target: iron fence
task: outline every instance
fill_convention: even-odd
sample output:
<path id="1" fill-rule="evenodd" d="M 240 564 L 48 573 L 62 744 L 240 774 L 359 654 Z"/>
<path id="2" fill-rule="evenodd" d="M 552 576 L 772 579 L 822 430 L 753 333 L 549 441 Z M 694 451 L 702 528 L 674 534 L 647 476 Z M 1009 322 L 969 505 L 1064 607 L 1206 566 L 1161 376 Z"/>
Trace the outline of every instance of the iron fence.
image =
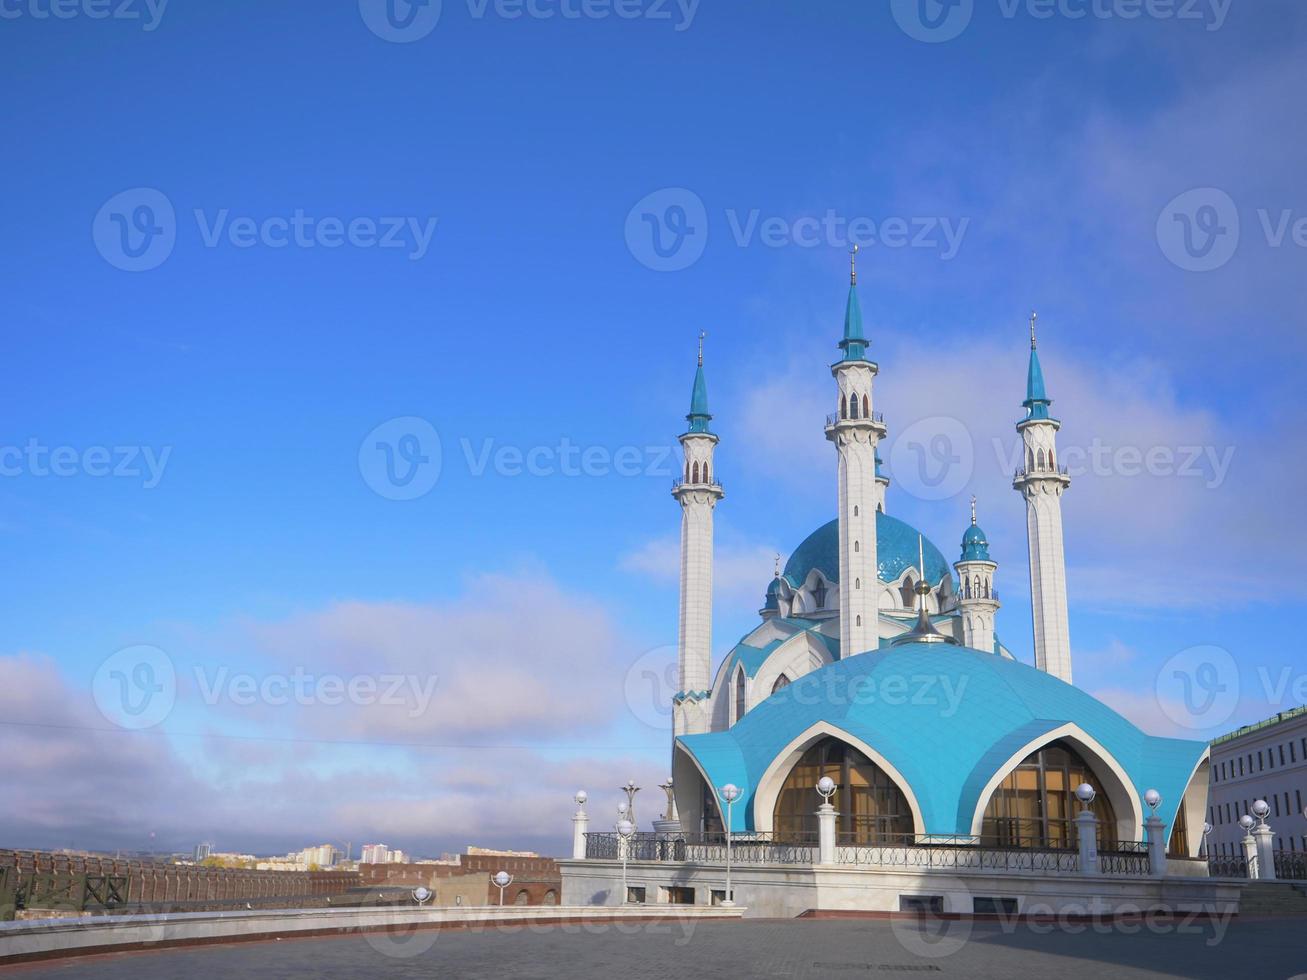
<path id="1" fill-rule="evenodd" d="M 1098 853 L 1099 871 L 1103 874 L 1130 875 L 1147 875 L 1151 873 L 1151 861 L 1147 842 L 1119 842 L 1106 849 L 1100 849 Z"/>
<path id="2" fill-rule="evenodd" d="M 1210 877 L 1229 878 L 1247 878 L 1249 869 L 1246 857 L 1241 854 L 1228 856 L 1213 856 L 1208 858 L 1208 872 Z"/>
<path id="3" fill-rule="evenodd" d="M 1301 851 L 1274 850 L 1273 853 L 1274 871 L 1277 879 L 1286 880 L 1307 880 L 1307 852 Z"/>

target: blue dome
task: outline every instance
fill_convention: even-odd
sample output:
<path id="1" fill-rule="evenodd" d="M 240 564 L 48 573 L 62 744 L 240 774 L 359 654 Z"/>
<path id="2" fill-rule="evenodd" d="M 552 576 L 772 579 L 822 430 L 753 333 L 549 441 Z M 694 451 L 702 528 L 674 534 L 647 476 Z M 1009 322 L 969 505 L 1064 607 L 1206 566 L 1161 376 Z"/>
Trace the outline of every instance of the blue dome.
<path id="1" fill-rule="evenodd" d="M 1147 788 L 1160 790 L 1164 805 L 1158 815 L 1171 824 L 1189 779 L 1207 747 L 1203 742 L 1149 736 L 1089 694 L 1029 665 L 963 647 L 915 643 L 841 660 L 805 675 L 759 704 L 728 731 L 678 737 L 677 745 L 692 756 L 714 786 L 731 782 L 745 789 L 744 805 L 733 808 L 736 831 L 754 827 L 754 794 L 766 773 L 796 737 L 821 725 L 869 745 L 899 772 L 918 805 L 926 834 L 968 835 L 984 788 L 1012 756 L 1071 724 L 1103 748 L 1124 772 L 1136 814 L 1143 815 L 1138 802 Z M 903 691 L 904 679 L 916 677 L 932 681 L 922 698 L 912 686 Z M 881 695 L 895 689 L 901 696 Z"/>
<path id="2" fill-rule="evenodd" d="M 978 560 L 990 561 L 987 538 L 984 533 L 976 524 L 969 526 L 962 539 L 961 561 Z"/>
<path id="3" fill-rule="evenodd" d="M 907 568 L 916 568 L 918 561 L 918 530 L 905 523 L 882 512 L 876 512 L 878 576 L 882 582 L 892 582 L 898 579 Z M 784 577 L 795 587 L 802 586 L 812 568 L 816 568 L 831 582 L 838 582 L 839 563 L 838 520 L 833 520 L 814 531 L 793 552 L 785 566 Z M 925 573 L 929 583 L 936 584 L 951 573 L 949 566 L 936 546 L 927 538 L 923 541 Z"/>

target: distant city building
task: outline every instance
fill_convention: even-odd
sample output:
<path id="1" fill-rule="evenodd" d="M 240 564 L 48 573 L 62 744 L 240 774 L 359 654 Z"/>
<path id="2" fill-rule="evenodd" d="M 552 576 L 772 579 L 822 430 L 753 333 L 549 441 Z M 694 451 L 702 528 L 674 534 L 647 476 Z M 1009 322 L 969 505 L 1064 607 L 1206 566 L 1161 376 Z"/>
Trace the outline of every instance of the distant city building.
<path id="1" fill-rule="evenodd" d="M 333 844 L 323 844 L 307 848 L 295 855 L 287 856 L 296 859 L 305 866 L 316 866 L 322 868 L 327 868 L 335 865 L 340 859 L 341 853 Z"/>
<path id="2" fill-rule="evenodd" d="M 466 849 L 466 855 L 471 856 L 495 856 L 510 857 L 537 858 L 541 856 L 537 852 L 529 851 L 520 851 L 484 848 L 469 845 Z"/>
<path id="3" fill-rule="evenodd" d="M 1307 850 L 1307 817 L 1303 814 L 1307 801 L 1307 707 L 1299 707 L 1258 723 L 1247 726 L 1213 740 L 1211 747 L 1211 774 L 1208 821 L 1213 827 L 1207 843 L 1213 855 L 1236 856 L 1243 853 L 1241 842 L 1245 834 L 1239 823 L 1240 817 L 1251 812 L 1253 802 L 1262 798 L 1271 807 L 1266 820 L 1276 834 L 1275 845 L 1278 850 Z"/>
<path id="4" fill-rule="evenodd" d="M 363 846 L 359 862 L 361 864 L 402 864 L 410 862 L 410 857 L 403 850 L 391 850 L 384 844 L 371 844 Z"/>
<path id="5" fill-rule="evenodd" d="M 208 842 L 203 842 L 196 845 L 194 849 L 193 856 L 195 862 L 199 863 L 205 860 L 212 852 L 212 844 Z"/>

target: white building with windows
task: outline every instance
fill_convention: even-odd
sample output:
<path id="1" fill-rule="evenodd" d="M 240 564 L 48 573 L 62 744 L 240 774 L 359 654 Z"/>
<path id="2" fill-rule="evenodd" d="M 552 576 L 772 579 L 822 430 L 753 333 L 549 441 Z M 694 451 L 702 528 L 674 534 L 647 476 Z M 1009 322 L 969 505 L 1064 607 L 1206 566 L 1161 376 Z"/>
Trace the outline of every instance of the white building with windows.
<path id="1" fill-rule="evenodd" d="M 1299 707 L 1252 725 L 1246 726 L 1212 741 L 1210 766 L 1211 782 L 1207 822 L 1213 827 L 1207 843 L 1213 856 L 1241 857 L 1245 832 L 1238 822 L 1241 816 L 1252 813 L 1252 805 L 1262 799 L 1270 806 L 1269 822 L 1274 831 L 1276 851 L 1307 854 L 1307 707 Z"/>

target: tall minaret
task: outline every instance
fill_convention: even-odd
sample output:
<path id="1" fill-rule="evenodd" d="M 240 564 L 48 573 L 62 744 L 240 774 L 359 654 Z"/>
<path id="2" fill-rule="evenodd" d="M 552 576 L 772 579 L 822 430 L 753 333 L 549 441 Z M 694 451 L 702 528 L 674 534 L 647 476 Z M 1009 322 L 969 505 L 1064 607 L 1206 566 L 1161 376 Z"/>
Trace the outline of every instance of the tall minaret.
<path id="1" fill-rule="evenodd" d="M 708 732 L 710 716 L 706 703 L 710 689 L 713 550 L 713 514 L 715 505 L 725 494 L 715 479 L 714 452 L 719 437 L 710 432 L 706 385 L 703 367 L 703 337 L 700 333 L 698 363 L 693 387 L 688 430 L 679 437 L 684 456 L 684 477 L 673 487 L 673 494 L 682 507 L 681 544 L 680 609 L 678 641 L 678 692 L 674 699 L 674 735 Z"/>
<path id="2" fill-rule="evenodd" d="M 841 657 L 876 650 L 879 644 L 876 511 L 884 489 L 877 484 L 876 451 L 878 441 L 887 435 L 883 420 L 873 411 L 872 386 L 879 367 L 865 356 L 867 346 L 856 289 L 856 245 L 851 251 L 851 271 L 842 342 L 843 357 L 831 369 L 838 386 L 838 411 L 827 418 L 826 437 L 836 445 L 838 461 L 839 572 Z"/>
<path id="3" fill-rule="evenodd" d="M 962 539 L 961 557 L 954 565 L 959 578 L 958 604 L 962 619 L 963 645 L 984 652 L 994 652 L 996 611 L 999 607 L 998 595 L 993 582 L 997 564 L 991 560 L 987 538 L 977 524 L 975 496 L 971 500 L 971 522 Z"/>
<path id="4" fill-rule="evenodd" d="M 1061 423 L 1048 414 L 1049 404 L 1036 348 L 1036 313 L 1031 312 L 1031 347 L 1026 400 L 1027 417 L 1015 426 L 1023 438 L 1024 463 L 1014 476 L 1013 486 L 1026 500 L 1035 658 L 1037 667 L 1069 683 L 1072 679 L 1067 604 L 1065 564 L 1060 499 L 1070 480 L 1065 468 L 1057 466 L 1056 435 Z"/>

